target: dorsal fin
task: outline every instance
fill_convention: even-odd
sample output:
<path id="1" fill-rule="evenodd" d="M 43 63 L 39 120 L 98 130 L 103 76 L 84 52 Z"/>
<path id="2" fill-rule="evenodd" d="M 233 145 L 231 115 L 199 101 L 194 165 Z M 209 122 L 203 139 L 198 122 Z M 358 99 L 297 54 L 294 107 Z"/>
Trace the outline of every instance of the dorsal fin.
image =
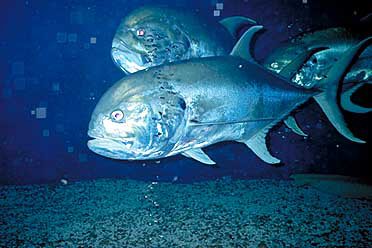
<path id="1" fill-rule="evenodd" d="M 259 31 L 263 30 L 263 26 L 254 26 L 250 28 L 249 28 L 241 37 L 235 45 L 230 54 L 232 56 L 237 56 L 242 58 L 253 63 L 257 63 L 254 58 L 253 54 L 252 53 L 253 49 L 251 49 L 252 47 L 252 41 L 254 37 Z"/>
<path id="2" fill-rule="evenodd" d="M 306 62 L 311 56 L 318 52 L 329 48 L 327 47 L 313 47 L 315 48 L 311 48 L 297 56 L 292 62 L 287 65 L 281 70 L 279 74 L 284 77 L 290 80 Z"/>
<path id="3" fill-rule="evenodd" d="M 314 96 L 314 98 L 335 128 L 345 137 L 352 141 L 359 143 L 364 143 L 366 142 L 354 136 L 352 132 L 348 128 L 346 124 L 341 111 L 337 103 L 339 95 L 339 88 L 345 75 L 355 60 L 362 52 L 372 41 L 372 36 L 363 40 L 356 45 L 350 48 L 345 52 L 343 57 L 335 63 L 327 74 L 327 77 L 320 82 L 321 86 L 325 91 L 320 94 Z"/>
<path id="4" fill-rule="evenodd" d="M 240 16 L 231 16 L 233 17 L 229 17 L 222 19 L 219 23 L 224 26 L 235 39 L 239 38 L 238 37 L 239 32 L 243 27 L 247 26 L 256 25 L 257 23 L 256 21 L 246 17 Z"/>

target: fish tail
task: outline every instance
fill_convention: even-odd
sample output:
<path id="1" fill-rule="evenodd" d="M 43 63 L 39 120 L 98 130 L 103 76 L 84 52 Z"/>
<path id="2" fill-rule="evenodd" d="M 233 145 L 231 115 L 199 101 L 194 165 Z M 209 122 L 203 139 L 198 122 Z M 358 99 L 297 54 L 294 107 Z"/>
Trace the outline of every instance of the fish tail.
<path id="1" fill-rule="evenodd" d="M 342 83 L 345 76 L 347 72 L 361 53 L 362 53 L 365 48 L 370 45 L 372 41 L 372 37 L 368 37 L 346 51 L 343 57 L 338 61 L 334 64 L 328 73 L 326 78 L 321 81 L 321 87 L 324 91 L 321 93 L 314 96 L 314 98 L 321 108 L 329 120 L 332 124 L 338 131 L 341 134 L 348 139 L 355 142 L 360 143 L 364 143 L 366 142 L 354 136 L 352 132 L 348 128 L 338 104 L 340 97 L 340 91 L 342 87 Z"/>
<path id="2" fill-rule="evenodd" d="M 349 89 L 342 93 L 341 98 L 341 105 L 343 109 L 349 112 L 362 114 L 367 113 L 372 111 L 372 108 L 370 108 L 364 107 L 352 102 L 351 98 L 356 91 L 361 87 L 366 84 L 371 84 L 372 82 L 361 82 L 356 84 Z"/>

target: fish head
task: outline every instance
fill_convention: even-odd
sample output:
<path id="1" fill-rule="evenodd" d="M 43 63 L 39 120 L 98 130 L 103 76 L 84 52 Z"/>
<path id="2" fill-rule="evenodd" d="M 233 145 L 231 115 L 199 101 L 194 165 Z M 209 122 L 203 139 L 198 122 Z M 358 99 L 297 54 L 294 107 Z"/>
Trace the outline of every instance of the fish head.
<path id="1" fill-rule="evenodd" d="M 170 23 L 172 17 L 159 15 L 159 10 L 140 9 L 127 16 L 122 22 L 117 30 L 113 40 L 111 54 L 115 64 L 127 73 L 131 73 L 165 63 L 183 59 L 188 53 L 190 47 L 190 43 L 186 35 L 180 29 L 178 25 Z"/>
<path id="2" fill-rule="evenodd" d="M 94 139 L 88 141 L 88 145 L 89 149 L 98 154 L 109 158 L 125 160 L 136 160 L 153 159 L 165 157 L 174 147 L 180 135 L 179 131 L 183 129 L 185 125 L 185 105 L 183 100 L 173 99 L 181 102 L 172 102 L 172 99 L 162 102 L 164 97 L 159 97 L 159 93 L 154 90 L 146 90 L 140 87 L 134 90 L 130 89 L 125 84 L 123 88 L 115 85 L 108 90 L 100 100 L 93 112 L 89 125 L 88 136 Z M 127 95 L 123 89 L 128 89 Z"/>

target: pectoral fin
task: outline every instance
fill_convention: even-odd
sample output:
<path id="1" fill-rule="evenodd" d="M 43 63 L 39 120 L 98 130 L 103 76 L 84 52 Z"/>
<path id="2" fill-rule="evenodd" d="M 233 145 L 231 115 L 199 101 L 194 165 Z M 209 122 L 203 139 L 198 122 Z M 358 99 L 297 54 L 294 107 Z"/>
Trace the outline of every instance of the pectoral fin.
<path id="1" fill-rule="evenodd" d="M 351 101 L 351 97 L 354 93 L 357 90 L 362 86 L 365 84 L 361 83 L 354 86 L 346 91 L 342 93 L 341 98 L 341 107 L 347 111 L 355 113 L 368 113 L 368 112 L 372 111 L 372 108 L 368 108 L 360 106 L 356 104 Z"/>
<path id="2" fill-rule="evenodd" d="M 219 23 L 225 27 L 233 37 L 237 39 L 238 37 L 239 31 L 245 26 L 254 25 L 258 23 L 254 20 L 241 16 L 233 16 L 231 17 L 225 18 L 220 21 Z"/>
<path id="3" fill-rule="evenodd" d="M 240 57 L 244 59 L 253 63 L 257 63 L 254 58 L 253 53 L 252 55 L 253 50 L 252 48 L 253 40 L 254 36 L 260 31 L 263 30 L 263 26 L 254 26 L 250 28 L 241 36 L 241 37 L 236 44 L 230 54 L 231 56 L 235 56 Z"/>
<path id="4" fill-rule="evenodd" d="M 247 141 L 243 141 L 260 159 L 267 163 L 271 164 L 275 164 L 280 163 L 280 160 L 272 156 L 268 150 L 267 146 L 266 145 L 266 139 L 265 141 L 266 132 L 260 132 L 248 140 Z"/>
<path id="5" fill-rule="evenodd" d="M 299 135 L 307 137 L 306 136 L 308 135 L 304 133 L 298 125 L 294 117 L 290 116 L 288 118 L 284 120 L 284 122 L 288 128 L 289 128 L 294 132 Z"/>
<path id="6" fill-rule="evenodd" d="M 198 148 L 196 149 L 187 150 L 181 154 L 183 155 L 190 158 L 194 159 L 200 162 L 205 164 L 212 165 L 216 164 L 206 153 L 201 150 L 203 149 Z"/>

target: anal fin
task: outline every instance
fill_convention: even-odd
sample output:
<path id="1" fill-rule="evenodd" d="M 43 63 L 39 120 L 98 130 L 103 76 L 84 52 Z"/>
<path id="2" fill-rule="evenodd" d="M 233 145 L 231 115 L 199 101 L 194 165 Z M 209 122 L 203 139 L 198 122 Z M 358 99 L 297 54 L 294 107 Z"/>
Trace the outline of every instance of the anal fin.
<path id="1" fill-rule="evenodd" d="M 298 125 L 294 117 L 293 116 L 289 116 L 288 118 L 284 120 L 284 122 L 288 128 L 289 128 L 294 132 L 299 135 L 307 137 L 305 136 L 307 136 Z"/>
<path id="2" fill-rule="evenodd" d="M 271 155 L 267 148 L 265 136 L 266 136 L 266 132 L 261 132 L 257 134 L 251 138 L 246 141 L 243 141 L 260 159 L 267 163 L 271 164 L 275 164 L 280 163 L 280 160 Z"/>
<path id="3" fill-rule="evenodd" d="M 200 162 L 205 164 L 212 165 L 216 164 L 206 153 L 199 148 L 194 149 L 188 150 L 182 153 L 182 155 L 183 155 L 190 158 L 194 159 Z"/>

